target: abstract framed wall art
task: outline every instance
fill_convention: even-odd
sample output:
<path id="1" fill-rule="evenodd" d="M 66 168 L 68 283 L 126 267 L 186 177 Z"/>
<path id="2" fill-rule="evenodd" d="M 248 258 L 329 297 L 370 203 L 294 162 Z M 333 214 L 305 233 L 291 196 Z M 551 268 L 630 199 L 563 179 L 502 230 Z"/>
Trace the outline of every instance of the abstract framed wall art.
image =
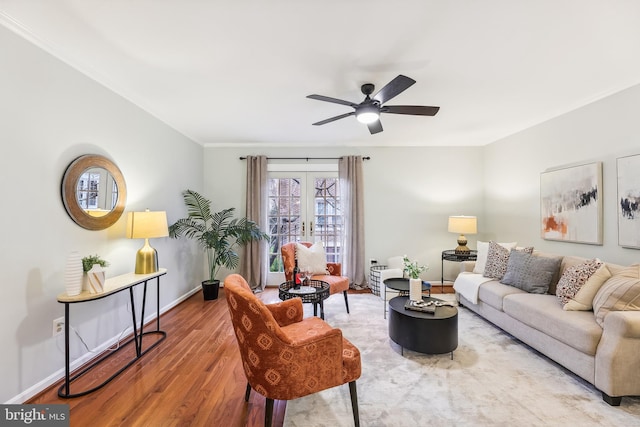
<path id="1" fill-rule="evenodd" d="M 549 170 L 541 173 L 540 189 L 541 197 L 541 235 L 543 239 L 587 244 L 602 245 L 603 236 L 602 213 L 602 161 L 586 164 Z"/>
<path id="2" fill-rule="evenodd" d="M 623 247 L 634 248 L 640 249 L 640 155 L 631 155 L 633 156 L 622 157 L 617 159 L 617 180 L 618 244 Z"/>

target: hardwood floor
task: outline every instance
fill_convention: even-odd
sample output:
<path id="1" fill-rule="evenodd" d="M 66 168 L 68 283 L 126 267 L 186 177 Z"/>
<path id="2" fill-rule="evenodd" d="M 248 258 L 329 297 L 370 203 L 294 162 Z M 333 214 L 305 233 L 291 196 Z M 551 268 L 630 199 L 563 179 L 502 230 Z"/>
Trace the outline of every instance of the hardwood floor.
<path id="1" fill-rule="evenodd" d="M 252 391 L 249 403 L 244 401 L 246 381 L 227 308 L 223 288 L 219 297 L 216 301 L 204 301 L 201 293 L 197 293 L 161 317 L 161 328 L 167 332 L 167 339 L 104 387 L 86 396 L 68 399 L 59 398 L 56 393 L 62 381 L 25 403 L 64 403 L 70 405 L 71 426 L 219 426 L 263 426 L 265 398 Z M 72 384 L 72 393 L 99 382 L 125 361 L 132 357 L 133 348 L 127 348 L 112 357 L 104 366 Z M 274 426 L 282 426 L 286 405 L 286 401 L 276 401 L 274 408 Z M 260 296 L 266 303 L 279 302 L 277 288 L 267 288 Z M 152 334 L 145 337 L 147 346 L 153 342 Z M 434 286 L 433 293 L 440 293 L 440 286 Z M 453 292 L 450 287 L 445 286 L 445 293 Z"/>

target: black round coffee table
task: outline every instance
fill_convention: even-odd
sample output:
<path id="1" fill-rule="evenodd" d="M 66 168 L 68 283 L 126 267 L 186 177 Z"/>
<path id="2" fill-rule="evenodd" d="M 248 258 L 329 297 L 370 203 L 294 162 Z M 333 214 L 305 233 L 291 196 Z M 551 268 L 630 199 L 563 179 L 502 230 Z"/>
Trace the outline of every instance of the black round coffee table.
<path id="1" fill-rule="evenodd" d="M 389 321 L 388 325 L 389 337 L 403 349 L 407 349 L 426 354 L 438 354 L 451 353 L 453 359 L 453 351 L 458 347 L 458 311 L 456 307 L 446 305 L 437 307 L 434 314 L 426 313 L 405 309 L 405 304 L 409 297 L 400 296 L 390 299 L 389 304 Z M 444 302 L 441 300 L 430 297 L 423 297 L 424 301 Z"/>
<path id="2" fill-rule="evenodd" d="M 320 316 L 324 321 L 324 312 L 323 301 L 330 296 L 330 287 L 329 283 L 319 280 L 311 279 L 306 281 L 304 286 L 300 286 L 299 290 L 295 288 L 293 281 L 286 281 L 279 286 L 279 298 L 282 300 L 287 300 L 293 298 L 301 298 L 303 303 L 312 303 L 314 310 L 314 316 L 317 316 L 317 306 L 320 305 Z"/>

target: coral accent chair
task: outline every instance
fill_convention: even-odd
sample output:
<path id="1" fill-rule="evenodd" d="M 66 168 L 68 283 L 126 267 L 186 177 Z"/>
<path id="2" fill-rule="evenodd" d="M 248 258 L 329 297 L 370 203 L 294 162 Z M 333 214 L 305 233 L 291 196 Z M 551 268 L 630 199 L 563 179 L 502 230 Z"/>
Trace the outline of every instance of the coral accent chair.
<path id="1" fill-rule="evenodd" d="M 326 282 L 330 285 L 330 295 L 342 292 L 344 296 L 346 309 L 347 313 L 349 313 L 348 297 L 347 292 L 349 288 L 349 279 L 346 277 L 341 275 L 341 263 L 327 263 L 327 270 L 330 274 L 322 275 L 313 275 L 311 278 L 315 280 L 320 280 Z M 296 253 L 296 242 L 291 242 L 281 246 L 281 253 L 283 262 L 285 277 L 287 281 L 293 280 L 293 270 L 295 265 Z M 311 247 L 313 244 L 309 242 L 299 242 L 306 247 Z"/>
<path id="2" fill-rule="evenodd" d="M 349 387 L 355 425 L 359 427 L 356 381 L 361 376 L 361 360 L 359 350 L 342 336 L 342 331 L 329 325 L 318 317 L 303 318 L 302 299 L 294 298 L 279 303 L 266 305 L 252 292 L 244 278 L 237 274 L 230 274 L 224 281 L 224 291 L 248 383 L 245 398 L 248 402 L 251 389 L 266 397 L 265 426 L 271 426 L 274 400 L 291 400 L 347 383 Z"/>

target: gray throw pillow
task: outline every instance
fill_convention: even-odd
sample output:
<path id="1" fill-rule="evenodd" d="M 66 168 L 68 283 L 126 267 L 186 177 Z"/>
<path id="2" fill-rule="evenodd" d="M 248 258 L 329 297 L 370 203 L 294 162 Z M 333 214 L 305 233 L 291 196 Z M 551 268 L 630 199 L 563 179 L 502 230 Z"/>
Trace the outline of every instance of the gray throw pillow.
<path id="1" fill-rule="evenodd" d="M 530 293 L 539 294 L 544 294 L 548 292 L 549 286 L 554 275 L 559 270 L 562 258 L 560 257 L 541 257 L 528 253 L 512 250 L 510 254 L 507 266 L 507 270 L 501 282 L 502 283 L 516 287 Z"/>
<path id="2" fill-rule="evenodd" d="M 497 280 L 502 280 L 507 270 L 507 266 L 511 251 L 519 251 L 532 253 L 534 249 L 533 247 L 529 247 L 518 249 L 509 249 L 493 241 L 489 241 L 487 258 L 484 271 L 482 276 L 493 278 Z"/>

